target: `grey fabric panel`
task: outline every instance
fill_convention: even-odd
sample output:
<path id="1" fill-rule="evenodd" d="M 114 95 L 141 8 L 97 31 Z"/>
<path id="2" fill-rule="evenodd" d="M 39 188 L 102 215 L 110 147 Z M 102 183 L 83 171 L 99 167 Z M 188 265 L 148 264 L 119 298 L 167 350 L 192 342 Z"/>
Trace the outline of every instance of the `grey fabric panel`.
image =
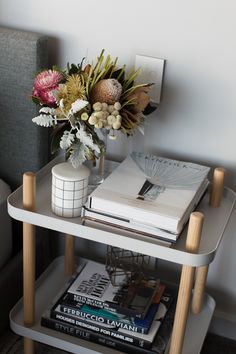
<path id="1" fill-rule="evenodd" d="M 37 172 L 48 160 L 49 156 L 49 129 L 39 127 L 32 122 L 32 118 L 37 115 L 38 109 L 30 98 L 35 74 L 40 70 L 48 67 L 48 38 L 39 34 L 12 29 L 0 27 L 0 177 L 11 186 L 12 190 L 22 184 L 22 174 L 27 171 Z M 0 270 L 0 297 L 3 310 L 0 322 L 0 331 L 8 325 L 8 315 L 10 308 L 17 300 L 22 293 L 21 285 L 22 283 L 22 260 L 21 254 L 17 253 L 21 247 L 22 223 L 13 220 L 13 255 L 8 261 L 6 265 Z M 49 261 L 50 243 L 50 238 L 46 229 L 37 229 L 37 263 L 36 265 L 38 275 Z M 0 230 L 0 236 L 5 231 Z"/>
<path id="2" fill-rule="evenodd" d="M 22 283 L 23 285 L 22 276 L 22 262 L 23 264 L 22 256 L 22 252 L 20 252 L 12 259 L 7 264 L 0 273 L 0 289 L 1 293 L 0 297 L 2 310 L 0 320 L 0 333 L 9 326 L 9 313 L 11 309 L 16 302 L 22 295 Z"/>
<path id="3" fill-rule="evenodd" d="M 38 111 L 36 106 L 31 100 L 30 96 L 32 91 L 34 76 L 40 69 L 46 68 L 48 64 L 47 49 L 48 42 L 47 37 L 38 34 L 0 27 L 0 177 L 4 180 L 14 189 L 22 183 L 22 174 L 27 171 L 36 171 L 40 168 L 48 161 L 49 129 L 37 126 L 32 122 L 32 118 L 37 115 Z"/>
<path id="4" fill-rule="evenodd" d="M 0 233 L 0 269 L 5 263 L 7 261 L 11 254 L 12 247 L 11 226 L 11 219 L 7 212 L 7 198 L 10 193 L 10 189 L 8 185 L 0 179 Z"/>

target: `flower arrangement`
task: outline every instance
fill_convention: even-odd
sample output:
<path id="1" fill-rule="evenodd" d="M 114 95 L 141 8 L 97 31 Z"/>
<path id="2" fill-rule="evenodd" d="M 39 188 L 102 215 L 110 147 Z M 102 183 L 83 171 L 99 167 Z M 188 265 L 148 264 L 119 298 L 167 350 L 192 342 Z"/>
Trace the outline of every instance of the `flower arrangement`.
<path id="1" fill-rule="evenodd" d="M 135 83 L 139 70 L 132 70 L 126 73 L 126 67 L 117 68 L 117 58 L 113 61 L 110 56 L 104 57 L 104 51 L 103 49 L 94 65 L 88 64 L 84 66 L 82 60 L 81 64 L 75 65 L 67 65 L 67 69 L 63 71 L 55 67 L 49 70 L 45 70 L 41 72 L 35 77 L 32 98 L 35 103 L 40 105 L 39 115 L 32 119 L 34 123 L 46 127 L 52 127 L 52 153 L 61 148 L 66 150 L 66 155 L 74 167 L 78 166 L 86 160 L 94 160 L 105 153 L 105 145 L 97 132 L 106 131 L 111 139 L 115 139 L 116 135 L 115 132 L 120 131 L 128 136 L 132 135 L 135 129 L 143 123 L 144 117 L 143 112 L 146 110 L 152 111 L 148 94 L 150 84 L 145 84 L 137 85 Z"/>

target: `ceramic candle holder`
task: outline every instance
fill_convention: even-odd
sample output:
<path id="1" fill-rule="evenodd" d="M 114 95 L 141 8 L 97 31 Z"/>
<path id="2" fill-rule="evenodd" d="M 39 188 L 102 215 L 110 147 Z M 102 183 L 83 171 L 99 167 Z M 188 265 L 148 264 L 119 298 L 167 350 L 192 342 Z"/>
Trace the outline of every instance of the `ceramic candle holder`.
<path id="1" fill-rule="evenodd" d="M 52 187 L 51 204 L 52 210 L 56 215 L 64 217 L 77 217 L 81 215 L 81 210 L 82 206 L 86 201 L 87 199 L 88 183 L 90 171 L 86 166 L 82 165 L 77 168 L 73 168 L 73 166 L 68 162 L 64 162 L 56 165 L 52 168 Z"/>

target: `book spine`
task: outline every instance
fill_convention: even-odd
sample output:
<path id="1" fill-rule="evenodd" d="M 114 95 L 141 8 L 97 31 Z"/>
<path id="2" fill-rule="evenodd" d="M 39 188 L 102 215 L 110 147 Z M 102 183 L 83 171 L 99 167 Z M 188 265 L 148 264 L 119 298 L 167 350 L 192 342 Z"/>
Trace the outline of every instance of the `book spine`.
<path id="1" fill-rule="evenodd" d="M 55 330 L 59 332 L 73 336 L 84 340 L 89 341 L 110 347 L 120 351 L 135 354 L 139 353 L 142 354 L 154 354 L 155 351 L 145 348 L 137 347 L 113 338 L 107 337 L 98 333 L 90 331 L 86 329 L 80 328 L 67 323 L 63 323 L 59 321 L 46 317 L 41 317 L 41 325 L 48 328 Z"/>
<path id="2" fill-rule="evenodd" d="M 175 243 L 178 236 L 178 234 L 168 233 L 167 231 L 165 235 L 163 235 L 159 232 L 152 230 L 149 228 L 144 224 L 139 224 L 138 222 L 134 222 L 131 224 L 128 222 L 124 222 L 116 221 L 120 219 L 109 217 L 109 220 L 103 220 L 106 218 L 102 215 L 104 214 L 99 215 L 99 213 L 96 213 L 96 215 L 88 215 L 88 214 L 87 210 L 82 217 L 83 224 L 84 223 L 99 223 L 103 225 L 107 228 L 119 229 L 124 231 L 138 234 L 151 237 L 157 239 L 160 244 L 164 246 L 169 247 L 174 243 Z"/>
<path id="3" fill-rule="evenodd" d="M 152 343 L 144 339 L 140 339 L 131 335 L 125 334 L 121 332 L 116 328 L 111 328 L 107 326 L 100 326 L 93 322 L 88 321 L 85 319 L 76 319 L 75 317 L 67 315 L 64 314 L 56 311 L 51 311 L 51 315 L 52 319 L 60 321 L 64 323 L 65 322 L 79 328 L 87 329 L 93 332 L 114 338 L 118 339 L 123 342 L 127 342 L 130 344 L 144 348 L 150 348 L 152 344 Z"/>
<path id="4" fill-rule="evenodd" d="M 112 214 L 100 213 L 99 211 L 92 209 L 88 209 L 85 205 L 82 208 L 82 220 L 86 221 L 87 220 L 95 222 L 99 222 L 103 224 L 123 230 L 128 230 L 132 232 L 143 234 L 148 236 L 155 237 L 155 239 L 159 239 L 161 244 L 165 245 L 176 241 L 178 234 L 165 231 L 153 226 L 141 223 L 137 220 L 122 219 Z"/>
<path id="5" fill-rule="evenodd" d="M 99 323 L 100 325 L 105 324 L 103 325 L 108 325 L 125 329 L 127 329 L 132 332 L 136 332 L 141 334 L 145 334 L 149 331 L 148 330 L 147 326 L 144 326 L 135 324 L 135 321 L 130 318 L 125 316 L 124 318 L 120 319 L 119 318 L 118 319 L 119 314 L 111 314 L 110 319 L 109 317 L 105 317 L 103 313 L 99 314 L 99 309 L 96 310 L 96 313 L 92 313 L 84 311 L 75 306 L 68 304 L 63 303 L 61 304 L 60 305 L 60 310 L 65 316 L 70 315 L 79 320 L 86 319 L 95 323 Z"/>
<path id="6" fill-rule="evenodd" d="M 135 309 L 120 307 L 118 303 L 117 304 L 109 301 L 104 302 L 99 300 L 93 299 L 90 297 L 84 296 L 80 296 L 82 295 L 72 293 L 68 291 L 66 301 L 67 301 L 75 306 L 81 305 L 83 304 L 96 307 L 102 309 L 104 309 L 110 311 L 114 313 L 120 312 L 120 313 L 125 315 L 131 317 L 143 318 L 145 315 L 145 313 L 141 312 L 137 309 Z"/>

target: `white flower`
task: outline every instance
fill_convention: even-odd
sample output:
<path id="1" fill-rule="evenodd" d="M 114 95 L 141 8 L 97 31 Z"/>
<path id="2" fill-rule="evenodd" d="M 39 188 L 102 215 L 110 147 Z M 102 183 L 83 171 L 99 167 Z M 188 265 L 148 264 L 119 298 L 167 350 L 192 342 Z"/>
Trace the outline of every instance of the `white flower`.
<path id="1" fill-rule="evenodd" d="M 94 115 L 93 113 L 89 118 L 89 121 L 88 119 L 89 124 L 94 125 L 96 124 L 98 120 Z"/>
<path id="2" fill-rule="evenodd" d="M 118 110 L 118 112 L 121 108 L 121 106 L 120 102 L 115 102 L 114 106 L 115 110 Z"/>
<path id="3" fill-rule="evenodd" d="M 102 111 L 107 111 L 108 108 L 108 104 L 104 102 L 103 104 L 102 102 Z"/>
<path id="4" fill-rule="evenodd" d="M 40 115 L 32 119 L 33 122 L 40 126 L 46 127 L 50 127 L 54 125 L 52 124 L 57 121 L 55 119 L 52 115 L 44 114 L 40 114 Z"/>
<path id="5" fill-rule="evenodd" d="M 93 112 L 93 116 L 94 116 L 98 119 L 103 119 L 103 113 L 105 112 L 99 111 L 94 113 Z"/>
<path id="6" fill-rule="evenodd" d="M 101 111 L 102 109 L 102 104 L 99 102 L 97 102 L 93 104 L 93 110 L 96 111 Z"/>
<path id="7" fill-rule="evenodd" d="M 102 121 L 98 121 L 95 125 L 95 128 L 100 129 L 103 127 L 103 122 Z"/>
<path id="8" fill-rule="evenodd" d="M 75 114 L 87 106 L 89 102 L 81 99 L 77 99 L 76 101 L 72 103 L 70 111 L 70 114 Z"/>
<path id="9" fill-rule="evenodd" d="M 75 138 L 74 134 L 70 133 L 70 132 L 65 130 L 63 136 L 61 138 L 60 142 L 60 146 L 62 149 L 66 149 L 70 147 L 72 144 Z"/>
<path id="10" fill-rule="evenodd" d="M 80 118 L 82 118 L 80 119 L 85 121 L 88 120 L 89 116 L 88 117 L 88 113 L 84 112 L 85 113 L 82 113 Z"/>
<path id="11" fill-rule="evenodd" d="M 111 113 L 114 111 L 114 105 L 109 105 L 108 108 L 108 112 Z"/>
<path id="12" fill-rule="evenodd" d="M 80 125 L 80 130 L 78 127 L 77 130 L 76 137 L 79 139 L 82 144 L 97 152 L 98 153 L 100 153 L 100 149 L 98 145 L 93 142 L 92 135 L 87 133 L 82 125 Z"/>
<path id="13" fill-rule="evenodd" d="M 110 115 L 107 117 L 107 121 L 109 125 L 111 125 L 116 121 L 116 117 L 112 115 Z"/>
<path id="14" fill-rule="evenodd" d="M 114 110 L 112 113 L 113 116 L 115 116 L 119 115 L 119 111 L 118 110 Z"/>
<path id="15" fill-rule="evenodd" d="M 120 129 L 121 125 L 121 122 L 117 121 L 115 122 L 114 122 L 112 126 L 114 128 L 112 129 L 118 130 L 116 129 Z"/>

